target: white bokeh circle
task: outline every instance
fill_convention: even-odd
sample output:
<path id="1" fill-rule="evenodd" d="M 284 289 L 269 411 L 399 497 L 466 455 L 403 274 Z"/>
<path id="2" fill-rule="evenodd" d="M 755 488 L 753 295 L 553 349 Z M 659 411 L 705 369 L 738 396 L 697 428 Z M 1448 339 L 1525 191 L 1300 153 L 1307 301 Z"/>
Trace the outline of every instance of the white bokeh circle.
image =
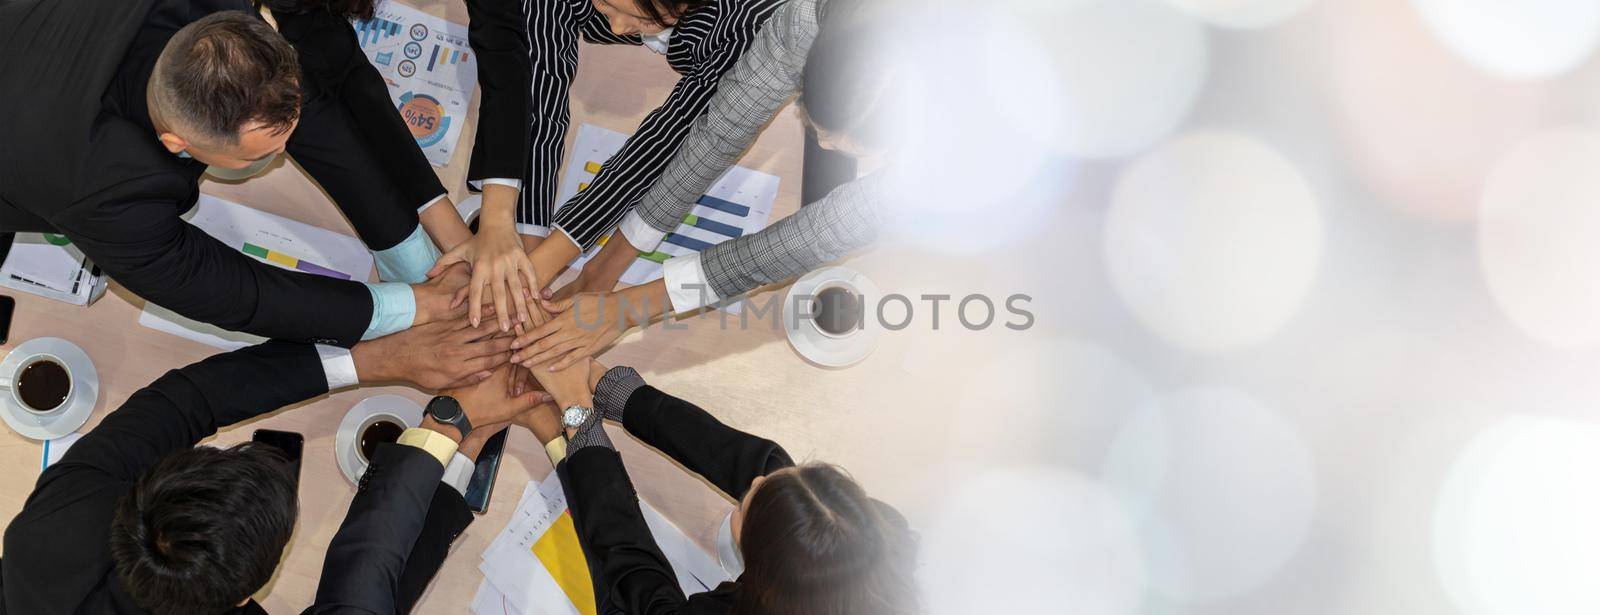
<path id="1" fill-rule="evenodd" d="M 1278 24 L 1300 14 L 1313 4 L 1316 0 L 1168 0 L 1171 4 L 1188 13 L 1217 26 L 1233 28 L 1261 28 Z"/>
<path id="2" fill-rule="evenodd" d="M 1513 416 L 1489 427 L 1463 451 L 1440 491 L 1435 518 L 1435 564 L 1447 593 L 1468 615 L 1590 615 L 1600 612 L 1600 586 L 1595 580 L 1600 568 L 1600 492 L 1596 485 L 1595 469 L 1600 467 L 1600 425 L 1567 420 Z"/>
<path id="3" fill-rule="evenodd" d="M 1187 603 L 1239 595 L 1260 586 L 1277 574 L 1297 551 L 1310 530 L 1317 490 L 1311 451 L 1293 427 L 1254 398 L 1229 388 L 1196 388 L 1165 396 L 1131 417 L 1113 441 L 1104 466 L 1104 480 L 1122 499 L 1139 524 L 1151 586 L 1170 600 Z"/>
<path id="4" fill-rule="evenodd" d="M 1499 77 L 1514 79 L 1548 78 L 1571 71 L 1589 59 L 1600 44 L 1600 3 L 1584 0 L 1411 0 L 1413 4 L 1436 39 L 1467 63 Z"/>
<path id="5" fill-rule="evenodd" d="M 1087 157 L 1117 157 L 1138 153 L 1173 132 L 1190 111 L 1207 76 L 1209 57 L 1206 30 L 1192 18 L 1155 0 L 1082 0 L 1069 3 L 1051 30 L 1051 57 L 1061 78 L 1066 104 L 1062 147 L 1067 153 Z M 1010 89 L 1017 96 L 1030 96 L 1025 86 Z"/>
<path id="6" fill-rule="evenodd" d="M 1213 352 L 1230 350 L 1264 340 L 1284 325 L 1297 310 L 1315 279 L 1322 250 L 1321 218 L 1313 195 L 1299 171 L 1280 154 L 1254 138 L 1224 132 L 1201 132 L 1182 136 L 1133 163 L 1116 184 L 1105 226 L 1105 250 L 1110 277 L 1120 297 L 1142 323 L 1165 340 L 1189 349 Z"/>
<path id="7" fill-rule="evenodd" d="M 1600 342 L 1600 171 L 1600 132 L 1573 129 L 1542 132 L 1519 144 L 1496 164 L 1486 181 L 1479 214 L 1480 261 L 1493 298 L 1520 328 L 1542 342 L 1559 347 L 1584 347 Z"/>
<path id="8" fill-rule="evenodd" d="M 1135 615 L 1140 610 L 1143 582 L 1143 563 L 1134 527 L 1115 498 L 1095 482 L 1063 470 L 1036 466 L 993 470 L 973 478 L 953 483 L 938 519 L 922 536 L 923 581 L 930 615 L 969 615 L 973 613 L 1034 613 L 1069 612 L 1079 615 Z"/>

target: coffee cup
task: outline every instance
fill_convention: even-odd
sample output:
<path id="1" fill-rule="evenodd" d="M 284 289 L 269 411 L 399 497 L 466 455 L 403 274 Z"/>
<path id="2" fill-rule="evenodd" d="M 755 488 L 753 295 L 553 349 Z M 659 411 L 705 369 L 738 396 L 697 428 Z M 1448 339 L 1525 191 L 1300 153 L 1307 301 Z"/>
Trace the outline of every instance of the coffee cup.
<path id="1" fill-rule="evenodd" d="M 819 332 L 828 337 L 841 338 L 849 336 L 864 327 L 865 316 L 865 301 L 861 292 L 856 286 L 845 280 L 832 280 L 819 285 L 810 298 L 809 312 L 812 323 Z"/>
<path id="2" fill-rule="evenodd" d="M 71 369 L 64 360 L 52 354 L 42 353 L 28 357 L 19 363 L 11 373 L 0 375 L 0 387 L 8 390 L 16 405 L 31 413 L 42 415 L 56 411 L 68 405 L 75 391 Z"/>
<path id="3" fill-rule="evenodd" d="M 370 464 L 380 444 L 396 442 L 406 428 L 406 423 L 400 417 L 387 413 L 376 413 L 366 418 L 360 425 L 356 431 L 355 445 L 356 453 L 362 462 Z"/>

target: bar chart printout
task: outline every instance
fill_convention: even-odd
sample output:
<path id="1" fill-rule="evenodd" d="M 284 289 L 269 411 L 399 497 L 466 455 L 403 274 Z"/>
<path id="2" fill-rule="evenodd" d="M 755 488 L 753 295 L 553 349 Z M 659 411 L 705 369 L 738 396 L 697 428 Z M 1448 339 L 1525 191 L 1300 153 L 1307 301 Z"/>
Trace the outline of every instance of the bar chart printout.
<path id="1" fill-rule="evenodd" d="M 448 165 L 462 133 L 468 106 L 477 82 L 475 56 L 469 47 L 467 26 L 441 19 L 392 0 L 387 0 L 376 7 L 373 19 L 352 22 L 360 47 L 385 81 L 394 104 L 429 161 L 436 166 Z"/>
<path id="2" fill-rule="evenodd" d="M 732 167 L 700 199 L 678 227 L 668 234 L 654 251 L 641 254 L 622 276 L 620 281 L 629 285 L 643 284 L 662 277 L 662 264 L 669 258 L 696 253 L 722 242 L 761 230 L 768 224 L 781 178 L 742 167 Z M 601 171 L 605 162 L 625 145 L 628 135 L 584 123 L 578 129 L 557 197 L 558 208 L 588 186 Z M 573 268 L 579 268 L 598 250 L 599 245 L 574 263 Z"/>
<path id="3" fill-rule="evenodd" d="M 243 256 L 274 267 L 344 280 L 367 281 L 373 266 L 372 255 L 359 240 L 353 237 L 281 217 L 207 195 L 202 195 L 197 205 L 187 217 L 189 222 Z M 258 336 L 226 330 L 186 318 L 152 302 L 147 302 L 139 320 L 142 325 L 227 350 L 231 350 L 266 341 Z"/>

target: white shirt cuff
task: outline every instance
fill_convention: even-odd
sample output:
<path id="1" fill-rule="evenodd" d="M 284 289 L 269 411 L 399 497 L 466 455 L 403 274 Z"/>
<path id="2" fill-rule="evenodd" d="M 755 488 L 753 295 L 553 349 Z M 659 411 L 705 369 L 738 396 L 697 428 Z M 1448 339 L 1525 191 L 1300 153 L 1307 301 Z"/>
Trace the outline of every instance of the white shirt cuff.
<path id="1" fill-rule="evenodd" d="M 721 299 L 708 283 L 699 253 L 667 259 L 663 265 L 663 279 L 674 312 L 683 313 L 719 302 Z"/>
<path id="2" fill-rule="evenodd" d="M 515 228 L 518 233 L 524 235 L 529 235 L 541 237 L 548 237 L 550 233 L 550 227 L 546 226 L 520 223 L 516 223 Z"/>
<path id="3" fill-rule="evenodd" d="M 475 462 L 457 451 L 445 468 L 441 482 L 451 487 L 464 496 L 475 470 Z"/>
<path id="4" fill-rule="evenodd" d="M 316 344 L 315 348 L 319 356 L 330 391 L 358 384 L 359 380 L 351 351 L 346 348 Z"/>
<path id="5" fill-rule="evenodd" d="M 481 192 L 483 185 L 493 184 L 512 187 L 520 192 L 522 188 L 522 181 L 518 179 L 502 178 L 486 178 L 482 180 L 474 182 L 470 181 L 468 183 L 475 189 Z"/>
<path id="6" fill-rule="evenodd" d="M 631 245 L 642 253 L 654 252 L 664 238 L 666 232 L 655 229 L 642 219 L 636 210 L 631 210 L 623 219 L 619 225 L 620 230 Z"/>
<path id="7" fill-rule="evenodd" d="M 448 197 L 448 193 L 442 194 L 429 201 L 416 210 L 420 214 L 434 205 L 444 200 Z"/>

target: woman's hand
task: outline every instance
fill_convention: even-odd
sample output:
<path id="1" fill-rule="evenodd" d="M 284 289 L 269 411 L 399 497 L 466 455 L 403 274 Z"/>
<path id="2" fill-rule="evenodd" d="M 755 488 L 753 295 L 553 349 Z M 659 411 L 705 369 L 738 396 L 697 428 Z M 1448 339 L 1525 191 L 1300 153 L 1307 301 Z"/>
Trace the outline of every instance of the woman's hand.
<path id="1" fill-rule="evenodd" d="M 590 384 L 589 363 L 583 362 L 574 367 L 557 370 L 544 369 L 544 365 L 532 372 L 559 408 L 577 405 L 593 408 L 593 390 Z"/>
<path id="2" fill-rule="evenodd" d="M 555 371 L 581 364 L 612 343 L 626 331 L 647 318 L 648 306 L 632 304 L 624 293 L 582 293 L 561 301 L 540 301 L 551 316 L 549 320 L 518 337 L 511 343 L 515 352 L 510 361 L 536 371 Z"/>
<path id="3" fill-rule="evenodd" d="M 476 327 L 481 321 L 486 288 L 497 311 L 500 331 L 510 331 L 513 325 L 533 321 L 527 298 L 539 290 L 538 277 L 515 229 L 514 217 L 507 208 L 515 203 L 515 190 L 505 186 L 485 185 L 485 208 L 480 214 L 480 230 L 475 236 L 443 255 L 428 275 L 432 277 L 458 262 L 471 264 L 472 274 L 467 289 L 468 321 Z M 509 204 L 490 212 L 490 196 Z"/>

